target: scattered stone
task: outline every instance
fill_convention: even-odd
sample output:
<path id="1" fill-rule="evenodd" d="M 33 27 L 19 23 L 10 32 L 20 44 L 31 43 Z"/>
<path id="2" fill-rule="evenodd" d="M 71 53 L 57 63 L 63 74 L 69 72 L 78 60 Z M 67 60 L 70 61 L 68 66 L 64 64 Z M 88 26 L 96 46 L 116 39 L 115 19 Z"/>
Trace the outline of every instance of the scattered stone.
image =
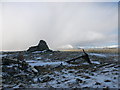
<path id="1" fill-rule="evenodd" d="M 60 84 L 60 82 L 57 82 L 57 84 Z"/>
<path id="2" fill-rule="evenodd" d="M 103 82 L 111 82 L 111 80 L 106 80 Z"/>
<path id="3" fill-rule="evenodd" d="M 55 79 L 53 78 L 49 78 L 51 77 L 47 76 L 42 78 L 44 80 L 41 81 L 42 83 L 47 82 Z"/>
<path id="4" fill-rule="evenodd" d="M 83 89 L 87 89 L 86 90 L 90 87 L 85 86 L 87 87 L 83 87 Z"/>
<path id="5" fill-rule="evenodd" d="M 96 81 L 95 85 L 101 85 L 101 83 L 97 82 Z"/>
<path id="6" fill-rule="evenodd" d="M 120 74 L 117 72 L 113 74 L 118 75 Z"/>
<path id="7" fill-rule="evenodd" d="M 108 73 L 110 71 L 103 71 L 100 73 Z"/>
<path id="8" fill-rule="evenodd" d="M 91 71 L 92 72 L 96 72 L 98 70 L 96 68 Z"/>
<path id="9" fill-rule="evenodd" d="M 14 75 L 20 72 L 13 67 L 12 67 L 10 68 L 6 71 L 9 75 Z"/>
<path id="10" fill-rule="evenodd" d="M 104 90 L 109 90 L 109 87 L 105 87 L 105 88 L 102 89 Z"/>
<path id="11" fill-rule="evenodd" d="M 4 58 L 3 56 L 2 61 L 3 66 L 4 65 L 17 64 L 18 62 L 13 59 Z"/>
<path id="12" fill-rule="evenodd" d="M 119 68 L 120 66 L 116 66 L 113 68 Z"/>
<path id="13" fill-rule="evenodd" d="M 46 54 L 36 53 L 38 54 L 31 52 L 33 53 L 29 53 L 28 51 L 28 55 L 26 54 L 23 56 L 27 55 L 26 56 L 25 60 L 28 60 L 28 62 L 23 62 L 23 68 L 21 63 L 20 65 L 20 68 L 18 68 L 18 64 L 15 64 L 16 61 L 14 59 L 8 58 L 10 59 L 10 63 L 8 60 L 9 63 L 8 64 L 6 59 L 5 62 L 3 66 L 2 67 L 2 76 L 3 82 L 2 80 L 3 85 L 3 89 L 5 87 L 10 88 L 8 87 L 15 88 L 15 87 L 22 88 L 26 87 L 35 88 L 42 88 L 49 87 L 53 86 L 54 88 L 63 86 L 70 88 L 79 88 L 98 87 L 102 87 L 106 89 L 107 90 L 107 88 L 105 87 L 109 86 L 109 88 L 114 87 L 112 88 L 117 88 L 116 81 L 117 83 L 118 71 L 117 73 L 118 69 L 116 68 L 111 68 L 109 72 L 109 68 L 106 66 L 102 66 L 102 68 L 97 67 L 100 65 L 96 65 L 95 64 L 96 68 L 86 65 L 79 64 L 78 67 L 77 64 L 72 64 L 69 66 L 61 63 L 58 68 L 54 68 L 59 65 L 38 66 L 39 65 L 34 66 L 34 61 L 35 59 L 35 63 L 37 60 L 36 59 L 42 60 L 40 61 L 45 60 L 45 62 L 48 62 L 47 58 L 50 58 L 51 60 L 51 64 L 54 60 L 55 62 L 54 58 L 55 56 L 60 58 L 61 61 L 65 61 L 67 57 L 63 58 L 61 58 L 62 55 L 58 53 L 59 54 L 53 53 L 52 57 L 48 55 L 52 53 L 48 53 Z M 103 82 L 103 83 L 99 81 L 99 75 L 104 75 L 101 73 L 106 73 L 106 79 L 102 78 Z M 109 79 L 113 74 L 113 81 L 110 79 Z M 34 58 L 32 59 L 30 59 L 31 55 Z M 33 62 L 33 64 L 28 64 L 28 66 L 27 63 L 30 63 Z M 67 56 L 67 54 L 64 53 L 64 56 Z M 33 61 L 29 62 L 29 60 L 33 60 Z M 68 60 L 70 58 L 68 55 Z M 93 70 L 95 72 L 90 72 Z M 60 60 L 56 60 L 56 62 L 58 61 Z M 110 84 L 109 83 L 112 83 L 112 85 Z M 40 58 L 36 58 L 39 57 L 41 57 Z M 36 74 L 34 73 L 35 71 L 36 73 Z M 48 83 L 48 85 L 45 84 Z M 108 82 L 108 85 L 105 85 L 107 84 Z M 70 54 L 73 55 L 75 54 Z M 107 59 L 106 61 L 108 62 Z M 36 50 L 35 52 L 37 52 Z M 42 52 L 41 50 L 40 52 Z M 5 56 L 4 58 L 6 58 Z M 73 66 L 75 65 L 77 66 Z M 27 65 L 28 67 L 26 67 Z M 97 76 L 98 74 L 98 78 Z M 104 84 L 105 82 L 106 84 Z M 103 61 L 104 63 L 104 60 Z M 32 67 L 33 66 L 35 67 Z M 41 58 L 42 57 L 42 59 Z"/>
<path id="14" fill-rule="evenodd" d="M 25 86 L 21 84 L 19 87 L 22 88 Z"/>
<path id="15" fill-rule="evenodd" d="M 67 73 L 73 73 L 75 71 L 70 71 Z"/>
<path id="16" fill-rule="evenodd" d="M 95 76 L 93 75 L 95 74 L 91 73 L 92 76 Z"/>
<path id="17" fill-rule="evenodd" d="M 63 78 L 66 78 L 64 75 Z"/>
<path id="18" fill-rule="evenodd" d="M 86 79 L 90 79 L 92 77 L 86 76 L 83 77 Z"/>
<path id="19" fill-rule="evenodd" d="M 82 82 L 84 81 L 78 78 L 76 78 L 76 82 L 80 83 L 84 83 Z"/>
<path id="20" fill-rule="evenodd" d="M 40 84 L 41 81 L 40 78 L 37 78 L 37 80 Z"/>

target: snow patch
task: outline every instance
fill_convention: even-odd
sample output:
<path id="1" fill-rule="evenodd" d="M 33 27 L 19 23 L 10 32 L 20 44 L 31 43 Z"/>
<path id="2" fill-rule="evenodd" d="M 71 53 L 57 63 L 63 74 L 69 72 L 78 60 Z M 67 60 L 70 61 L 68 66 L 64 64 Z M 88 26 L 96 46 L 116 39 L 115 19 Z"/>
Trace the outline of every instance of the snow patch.
<path id="1" fill-rule="evenodd" d="M 39 53 L 43 53 L 47 51 L 48 50 L 42 50 L 44 51 L 39 51 L 31 52 L 35 54 Z"/>
<path id="2" fill-rule="evenodd" d="M 60 62 L 46 62 L 35 60 L 27 60 L 26 63 L 27 61 L 29 65 L 34 67 L 35 66 L 40 66 L 53 65 L 60 65 L 62 62 L 62 65 L 66 65 L 67 63 L 59 61 Z"/>
<path id="3" fill-rule="evenodd" d="M 100 62 L 96 61 L 92 61 L 92 63 L 96 64 L 100 64 Z"/>
<path id="4" fill-rule="evenodd" d="M 103 54 L 93 53 L 88 54 L 91 55 L 102 57 L 106 57 L 107 56 Z"/>
<path id="5" fill-rule="evenodd" d="M 35 59 L 39 60 L 43 58 L 42 57 L 38 57 Z"/>
<path id="6" fill-rule="evenodd" d="M 3 54 L 5 55 L 0 55 L 0 58 L 7 56 L 7 54 Z"/>

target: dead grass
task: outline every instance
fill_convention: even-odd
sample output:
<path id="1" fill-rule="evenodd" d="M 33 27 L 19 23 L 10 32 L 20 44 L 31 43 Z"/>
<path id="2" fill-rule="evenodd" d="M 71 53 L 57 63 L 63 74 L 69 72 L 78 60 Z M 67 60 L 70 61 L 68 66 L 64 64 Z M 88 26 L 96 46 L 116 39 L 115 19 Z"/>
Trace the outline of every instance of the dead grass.
<path id="1" fill-rule="evenodd" d="M 101 53 L 118 53 L 118 49 L 117 48 L 109 49 L 105 48 L 103 49 L 88 49 L 87 52 L 88 52 Z"/>
<path id="2" fill-rule="evenodd" d="M 100 49 L 85 49 L 86 52 L 97 53 L 118 53 L 118 48 L 104 48 Z M 70 49 L 66 50 L 62 50 L 60 51 L 69 52 L 83 52 L 82 49 Z"/>

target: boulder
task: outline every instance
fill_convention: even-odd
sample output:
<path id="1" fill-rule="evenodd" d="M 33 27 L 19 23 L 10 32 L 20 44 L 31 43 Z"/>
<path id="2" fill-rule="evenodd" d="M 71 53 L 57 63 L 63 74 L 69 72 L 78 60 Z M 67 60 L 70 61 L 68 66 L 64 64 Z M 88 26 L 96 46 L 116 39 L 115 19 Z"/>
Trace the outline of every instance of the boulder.
<path id="1" fill-rule="evenodd" d="M 39 44 L 38 45 L 38 49 L 37 47 L 38 51 L 49 50 L 49 48 L 47 44 L 44 40 L 40 40 Z"/>
<path id="2" fill-rule="evenodd" d="M 27 51 L 29 52 L 40 51 L 45 51 L 43 50 L 48 51 L 53 51 L 51 50 L 50 50 L 47 44 L 44 40 L 40 40 L 39 44 L 37 46 L 33 46 L 28 49 Z"/>

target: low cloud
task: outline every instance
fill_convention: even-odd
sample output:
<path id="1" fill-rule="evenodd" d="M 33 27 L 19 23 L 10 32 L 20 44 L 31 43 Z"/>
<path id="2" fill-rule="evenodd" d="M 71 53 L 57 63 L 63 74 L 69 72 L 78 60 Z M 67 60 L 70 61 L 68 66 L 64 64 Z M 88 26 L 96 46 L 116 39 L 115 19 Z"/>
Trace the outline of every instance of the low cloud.
<path id="1" fill-rule="evenodd" d="M 67 3 L 63 2 L 65 3 L 3 3 L 2 6 L 3 23 L 2 40 L 3 50 L 21 50 L 28 49 L 29 46 L 38 44 L 39 40 L 43 39 L 46 40 L 50 47 L 54 49 L 65 46 L 70 45 L 73 47 L 80 46 L 96 46 L 112 44 L 116 44 L 117 42 L 117 34 L 118 28 L 117 30 L 118 24 L 118 8 L 117 3 L 112 3 L 114 2 L 108 3 L 81 3 L 83 2 L 75 3 Z"/>

